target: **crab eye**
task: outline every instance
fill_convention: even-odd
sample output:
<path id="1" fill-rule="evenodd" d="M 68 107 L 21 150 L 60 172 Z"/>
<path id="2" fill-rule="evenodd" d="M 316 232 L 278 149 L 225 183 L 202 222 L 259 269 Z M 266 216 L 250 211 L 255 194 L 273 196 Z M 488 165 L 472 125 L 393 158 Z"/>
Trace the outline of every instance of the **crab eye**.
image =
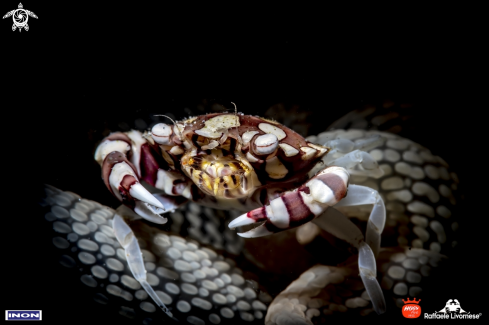
<path id="1" fill-rule="evenodd" d="M 257 137 L 255 141 L 255 152 L 258 154 L 263 155 L 272 153 L 277 148 L 278 144 L 278 139 L 276 135 L 269 133 L 271 134 L 267 134 L 263 135 Z"/>
<path id="2" fill-rule="evenodd" d="M 171 140 L 171 136 L 173 132 L 170 126 L 166 124 L 162 123 L 157 123 L 152 129 L 151 134 L 154 141 L 159 144 L 170 144 Z"/>

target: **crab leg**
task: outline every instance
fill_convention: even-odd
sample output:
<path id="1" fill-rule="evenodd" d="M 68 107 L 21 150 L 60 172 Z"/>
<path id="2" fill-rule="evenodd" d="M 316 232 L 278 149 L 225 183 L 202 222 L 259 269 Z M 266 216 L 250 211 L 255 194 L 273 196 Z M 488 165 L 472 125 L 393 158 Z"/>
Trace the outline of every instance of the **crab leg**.
<path id="1" fill-rule="evenodd" d="M 369 137 L 355 143 L 346 139 L 337 139 L 326 142 L 324 145 L 331 148 L 331 150 L 327 155 L 322 158 L 322 164 L 318 164 L 307 174 L 311 177 L 325 165 L 332 166 L 340 166 L 346 168 L 353 174 L 365 175 L 371 177 L 378 178 L 383 175 L 383 171 L 379 167 L 377 163 L 367 151 L 372 149 L 382 144 L 386 140 L 379 135 L 375 136 Z M 360 170 L 354 170 L 352 169 L 358 165 L 362 166 Z"/>
<path id="2" fill-rule="evenodd" d="M 336 207 L 343 206 L 353 206 L 367 204 L 374 204 L 373 208 L 368 220 L 366 235 L 366 242 L 371 248 L 375 256 L 377 256 L 380 248 L 381 237 L 380 237 L 385 225 L 386 217 L 386 212 L 384 202 L 377 191 L 371 188 L 363 186 L 350 184 L 348 188 L 348 195 L 336 205 Z"/>
<path id="3" fill-rule="evenodd" d="M 319 217 L 313 221 L 316 225 L 337 237 L 348 242 L 358 249 L 358 263 L 360 275 L 372 302 L 374 308 L 377 313 L 381 314 L 385 312 L 386 308 L 384 297 L 381 289 L 376 277 L 376 261 L 374 253 L 368 244 L 363 240 L 364 238 L 359 228 L 352 223 L 347 217 L 335 209 L 329 209 Z M 384 212 L 384 221 L 385 219 L 385 210 Z M 350 196 L 350 189 L 348 194 Z"/>
<path id="4" fill-rule="evenodd" d="M 128 226 L 120 215 L 116 213 L 113 220 L 113 227 L 116 238 L 124 249 L 126 254 L 128 265 L 134 277 L 141 285 L 148 294 L 161 309 L 169 316 L 173 318 L 172 314 L 161 300 L 147 281 L 146 275 L 146 271 L 143 260 L 141 251 L 137 240 L 129 226 Z"/>

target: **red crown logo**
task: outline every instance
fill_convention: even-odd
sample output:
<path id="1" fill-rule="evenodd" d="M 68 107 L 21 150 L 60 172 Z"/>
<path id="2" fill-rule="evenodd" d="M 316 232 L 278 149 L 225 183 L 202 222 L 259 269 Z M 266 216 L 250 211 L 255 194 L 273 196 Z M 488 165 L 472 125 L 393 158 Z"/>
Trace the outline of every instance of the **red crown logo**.
<path id="1" fill-rule="evenodd" d="M 417 302 L 415 299 L 416 299 L 414 296 L 413 300 L 409 300 L 409 297 L 406 302 L 403 298 L 402 300 L 404 303 L 405 304 L 420 304 L 418 303 L 422 300 L 420 298 Z"/>

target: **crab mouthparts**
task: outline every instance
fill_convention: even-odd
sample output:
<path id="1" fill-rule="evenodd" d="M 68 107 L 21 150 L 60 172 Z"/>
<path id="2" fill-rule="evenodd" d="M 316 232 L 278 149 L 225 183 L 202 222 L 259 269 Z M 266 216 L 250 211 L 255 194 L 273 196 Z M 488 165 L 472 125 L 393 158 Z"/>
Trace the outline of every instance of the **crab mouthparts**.
<path id="1" fill-rule="evenodd" d="M 247 196 L 249 192 L 248 182 L 249 184 L 250 169 L 247 165 L 236 159 L 232 155 L 222 156 L 222 150 L 212 150 L 210 154 L 200 155 L 189 158 L 187 163 L 184 168 L 188 175 L 197 186 L 207 194 L 217 197 L 226 198 L 239 198 Z"/>

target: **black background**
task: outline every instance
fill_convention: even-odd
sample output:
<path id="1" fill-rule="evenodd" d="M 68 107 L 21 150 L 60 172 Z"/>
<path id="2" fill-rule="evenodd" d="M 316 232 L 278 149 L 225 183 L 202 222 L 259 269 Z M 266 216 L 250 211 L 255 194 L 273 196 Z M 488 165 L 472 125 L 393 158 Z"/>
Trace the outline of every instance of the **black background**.
<path id="1" fill-rule="evenodd" d="M 483 297 L 486 292 L 487 275 L 483 271 L 482 263 L 487 254 L 486 232 L 487 216 L 486 124 L 484 113 L 487 103 L 473 101 L 482 91 L 471 79 L 478 74 L 475 52 L 456 19 L 444 21 L 436 11 L 414 11 L 402 16 L 397 9 L 376 15 L 365 12 L 354 14 L 333 9 L 323 13 L 312 7 L 303 12 L 294 8 L 198 8 L 189 5 L 185 8 L 155 7 L 148 3 L 114 4 L 42 4 L 38 2 L 23 2 L 24 8 L 35 12 L 39 19 L 29 18 L 29 32 L 11 32 L 11 18 L 1 21 L 0 29 L 2 61 L 1 88 L 2 128 L 3 191 L 2 238 L 3 249 L 2 280 L 5 285 L 2 309 L 42 309 L 45 323 L 65 323 L 74 321 L 131 323 L 115 310 L 96 304 L 74 273 L 67 272 L 50 253 L 53 249 L 50 237 L 43 235 L 45 225 L 36 206 L 40 185 L 45 182 L 112 206 L 117 205 L 101 184 L 99 167 L 92 161 L 93 146 L 103 130 L 116 128 L 119 122 L 130 122 L 153 113 L 172 112 L 177 118 L 186 116 L 185 107 L 193 109 L 206 98 L 230 107 L 230 101 L 237 103 L 239 111 L 260 115 L 271 105 L 282 102 L 288 107 L 296 105 L 313 116 L 311 134 L 321 131 L 339 117 L 368 103 L 378 104 L 386 100 L 413 103 L 412 113 L 417 123 L 408 136 L 445 159 L 459 175 L 464 199 L 459 218 L 461 227 L 459 244 L 443 273 L 433 280 L 437 289 L 422 302 L 423 313 L 441 309 L 448 299 L 458 299 L 465 310 L 475 313 L 483 312 Z M 18 2 L 2 1 L 2 15 L 18 6 Z M 402 320 L 401 314 L 389 316 L 390 320 Z"/>

